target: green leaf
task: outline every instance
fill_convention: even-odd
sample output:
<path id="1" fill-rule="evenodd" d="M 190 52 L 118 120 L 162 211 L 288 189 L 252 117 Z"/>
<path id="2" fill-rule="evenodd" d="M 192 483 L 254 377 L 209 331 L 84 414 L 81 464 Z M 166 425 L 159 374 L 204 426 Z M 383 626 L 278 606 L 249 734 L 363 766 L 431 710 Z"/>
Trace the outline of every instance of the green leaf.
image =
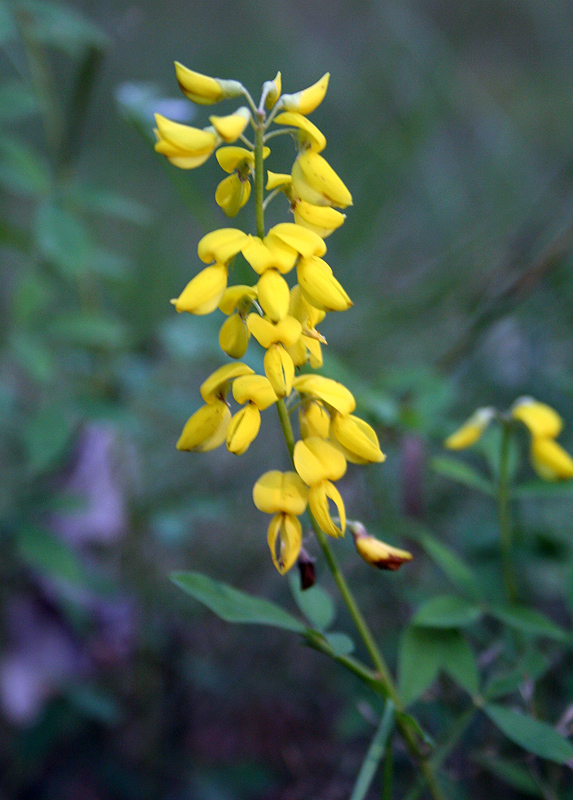
<path id="1" fill-rule="evenodd" d="M 47 383 L 54 378 L 56 370 L 53 354 L 42 339 L 26 331 L 16 331 L 12 337 L 11 346 L 14 357 L 24 371 L 35 380 L 41 383 Z"/>
<path id="2" fill-rule="evenodd" d="M 67 314 L 62 314 L 49 325 L 48 331 L 54 338 L 75 346 L 84 347 L 103 348 L 112 350 L 125 348 L 129 343 L 129 338 L 127 328 L 123 322 L 110 317 L 93 313 L 88 315 L 78 312 Z"/>
<path id="3" fill-rule="evenodd" d="M 479 598 L 479 589 L 472 571 L 452 549 L 440 542 L 428 534 L 423 534 L 419 540 L 421 545 L 435 562 L 458 588 L 466 593 L 474 599 Z"/>
<path id="4" fill-rule="evenodd" d="M 17 33 L 16 27 L 14 23 L 8 6 L 4 0 L 0 0 L 0 47 L 11 41 L 16 37 Z"/>
<path id="5" fill-rule="evenodd" d="M 27 526 L 20 530 L 18 536 L 18 548 L 20 556 L 25 563 L 45 574 L 68 583 L 85 587 L 94 585 L 94 579 L 85 568 L 78 558 L 76 553 L 65 543 L 56 537 L 48 530 L 33 526 Z"/>
<path id="6" fill-rule="evenodd" d="M 40 473 L 55 465 L 65 454 L 75 423 L 60 405 L 54 404 L 36 410 L 26 421 L 23 432 L 28 452 L 29 461 L 28 466 L 32 473 Z"/>
<path id="7" fill-rule="evenodd" d="M 483 615 L 480 607 L 465 599 L 454 595 L 441 595 L 426 602 L 417 611 L 412 620 L 412 624 L 421 627 L 444 628 L 452 628 L 463 627 L 474 623 Z"/>
<path id="8" fill-rule="evenodd" d="M 305 633 L 305 625 L 280 607 L 265 599 L 252 596 L 223 583 L 214 580 L 198 572 L 179 572 L 171 574 L 170 579 L 180 588 L 208 607 L 222 619 L 228 622 L 258 624 L 268 625 L 300 633 Z"/>
<path id="9" fill-rule="evenodd" d="M 355 649 L 355 644 L 351 637 L 344 633 L 340 632 L 323 633 L 325 639 L 327 640 L 331 647 L 335 656 L 350 655 Z"/>
<path id="10" fill-rule="evenodd" d="M 140 202 L 124 197 L 103 187 L 93 186 L 77 183 L 66 186 L 66 194 L 85 210 L 112 217 L 143 226 L 149 224 L 152 218 L 152 212 Z"/>
<path id="11" fill-rule="evenodd" d="M 495 495 L 495 490 L 493 486 L 489 481 L 470 466 L 465 463 L 451 457 L 443 456 L 433 458 L 430 463 L 431 468 L 436 472 L 441 475 L 490 496 Z"/>
<path id="12" fill-rule="evenodd" d="M 539 611 L 523 606 L 498 606 L 490 607 L 487 613 L 510 627 L 514 628 L 532 636 L 542 636 L 554 639 L 560 641 L 564 641 L 569 638 L 568 633 Z"/>
<path id="13" fill-rule="evenodd" d="M 525 681 L 537 681 L 548 671 L 551 665 L 551 661 L 545 656 L 535 649 L 525 655 L 516 668 L 505 674 L 493 676 L 487 685 L 484 693 L 485 697 L 489 700 L 495 699 L 504 695 L 512 694 L 518 690 Z"/>
<path id="14" fill-rule="evenodd" d="M 509 708 L 496 704 L 485 705 L 483 710 L 495 725 L 512 741 L 527 751 L 542 758 L 561 764 L 565 764 L 573 759 L 573 745 L 556 731 L 551 725 Z"/>
<path id="15" fill-rule="evenodd" d="M 291 591 L 294 599 L 300 610 L 309 621 L 313 627 L 321 631 L 326 630 L 333 622 L 335 617 L 336 611 L 335 605 L 331 597 L 326 591 L 316 584 L 310 588 L 303 591 L 300 587 L 300 581 L 297 575 L 291 572 L 288 577 Z"/>
<path id="16" fill-rule="evenodd" d="M 26 32 L 27 36 L 37 41 L 62 50 L 73 58 L 78 57 L 84 48 L 89 46 L 104 50 L 109 40 L 105 33 L 96 25 L 76 11 L 59 4 L 35 0 L 20 0 L 19 5 L 26 13 Z"/>
<path id="17" fill-rule="evenodd" d="M 0 140 L 0 185 L 17 195 L 32 196 L 42 195 L 48 192 L 51 181 L 50 173 L 44 161 L 36 151 L 26 144 L 14 139 L 3 136 Z"/>
<path id="18" fill-rule="evenodd" d="M 484 757 L 474 758 L 482 767 L 507 784 L 517 791 L 537 797 L 544 797 L 528 769 L 521 765 L 496 756 L 495 760 Z"/>
<path id="19" fill-rule="evenodd" d="M 36 96 L 30 87 L 25 83 L 18 79 L 13 79 L 5 82 L 0 88 L 0 122 L 5 123 L 16 122 L 26 118 L 38 112 L 38 104 Z"/>
<path id="20" fill-rule="evenodd" d="M 364 800 L 374 779 L 380 763 L 384 756 L 387 742 L 392 732 L 394 725 L 394 705 L 391 700 L 387 700 L 384 712 L 379 725 L 369 747 L 359 772 L 351 795 L 350 800 Z"/>
<path id="21" fill-rule="evenodd" d="M 454 681 L 472 695 L 478 694 L 479 686 L 479 675 L 476 660 L 472 649 L 467 641 L 458 630 L 448 631 L 441 644 L 440 650 L 441 654 L 441 667 Z"/>
<path id="22" fill-rule="evenodd" d="M 440 668 L 441 661 L 440 644 L 442 640 L 441 631 L 430 630 L 412 627 L 408 627 L 404 632 L 400 645 L 398 671 L 399 679 L 399 692 L 404 705 L 408 706 L 422 695 L 436 679 Z"/>
<path id="23" fill-rule="evenodd" d="M 47 202 L 41 204 L 38 210 L 35 223 L 35 232 L 38 246 L 42 256 L 60 270 L 66 278 L 72 278 L 84 275 L 90 271 L 93 248 L 90 233 L 82 221 L 75 215 L 51 203 Z"/>
<path id="24" fill-rule="evenodd" d="M 573 495 L 573 480 L 551 481 L 534 480 L 514 487 L 511 493 L 513 497 L 521 499 L 526 498 L 542 498 L 565 497 Z"/>

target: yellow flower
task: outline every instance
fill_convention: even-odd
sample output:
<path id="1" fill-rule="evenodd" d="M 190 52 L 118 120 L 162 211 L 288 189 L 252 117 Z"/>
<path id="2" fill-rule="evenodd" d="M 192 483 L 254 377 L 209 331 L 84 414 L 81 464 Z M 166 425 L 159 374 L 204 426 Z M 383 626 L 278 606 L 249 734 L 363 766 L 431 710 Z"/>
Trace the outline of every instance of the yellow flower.
<path id="1" fill-rule="evenodd" d="M 268 320 L 255 313 L 250 313 L 247 318 L 247 323 L 249 330 L 258 342 L 263 348 L 268 349 L 272 344 L 280 343 L 287 347 L 291 347 L 297 341 L 301 334 L 302 328 L 300 322 L 293 317 L 289 315 L 275 323 Z"/>
<path id="2" fill-rule="evenodd" d="M 368 563 L 385 570 L 396 570 L 406 562 L 412 560 L 413 556 L 409 552 L 392 546 L 383 542 L 368 534 L 362 524 L 358 522 L 354 522 L 348 526 L 353 536 L 356 549 L 359 555 Z"/>
<path id="3" fill-rule="evenodd" d="M 485 430 L 496 413 L 495 409 L 491 407 L 484 407 L 476 410 L 472 416 L 457 430 L 445 440 L 444 446 L 449 449 L 464 449 L 469 447 L 477 442 Z"/>
<path id="4" fill-rule="evenodd" d="M 299 476 L 294 472 L 282 472 L 274 470 L 266 473 L 259 478 L 253 489 L 253 498 L 255 506 L 263 512 L 274 515 L 268 527 L 268 541 L 274 565 L 281 574 L 286 573 L 296 562 L 302 543 L 302 531 L 298 516 L 304 512 L 307 504 L 308 490 Z"/>
<path id="5" fill-rule="evenodd" d="M 254 374 L 245 374 L 234 379 L 232 391 L 233 396 L 237 403 L 242 404 L 249 402 L 253 403 L 261 411 L 265 410 L 276 402 L 278 398 L 275 393 L 270 382 L 265 376 Z"/>
<path id="6" fill-rule="evenodd" d="M 293 111 L 305 115 L 312 113 L 322 101 L 327 91 L 330 73 L 327 73 L 314 84 L 306 89 L 293 94 L 286 94 L 282 96 L 280 107 L 288 111 Z"/>
<path id="7" fill-rule="evenodd" d="M 265 107 L 270 110 L 276 103 L 282 91 L 282 85 L 281 72 L 278 71 L 273 81 L 267 81 L 263 86 L 263 92 L 266 96 L 265 101 Z"/>
<path id="8" fill-rule="evenodd" d="M 330 433 L 332 437 L 339 445 L 346 459 L 352 463 L 364 464 L 369 463 L 383 462 L 386 457 L 381 451 L 376 433 L 368 423 L 354 415 L 346 415 L 333 413 L 330 428 Z"/>
<path id="9" fill-rule="evenodd" d="M 260 277 L 257 286 L 258 299 L 261 307 L 271 321 L 276 322 L 286 317 L 289 309 L 290 293 L 289 286 L 278 270 L 273 267 L 264 271 Z"/>
<path id="10" fill-rule="evenodd" d="M 239 362 L 224 365 L 211 374 L 200 386 L 200 393 L 203 399 L 207 404 L 214 403 L 222 399 L 224 400 L 235 378 L 247 375 L 253 374 L 255 371 L 244 363 Z"/>
<path id="11" fill-rule="evenodd" d="M 326 311 L 344 311 L 352 306 L 352 302 L 343 287 L 334 277 L 330 266 L 322 259 L 316 256 L 309 258 L 300 258 L 297 265 L 297 273 L 298 283 L 304 297 L 309 303 L 319 309 Z"/>
<path id="12" fill-rule="evenodd" d="M 552 481 L 573 478 L 573 460 L 569 454 L 556 442 L 551 438 L 534 436 L 532 438 L 530 455 L 532 466 L 540 477 L 545 480 Z"/>
<path id="13" fill-rule="evenodd" d="M 292 178 L 290 174 L 280 173 L 275 173 L 267 169 L 267 182 L 265 187 L 267 191 L 271 191 L 278 187 L 290 185 L 292 182 Z"/>
<path id="14" fill-rule="evenodd" d="M 165 155 L 172 164 L 183 169 L 191 169 L 202 165 L 210 156 L 221 141 L 214 129 L 203 130 L 172 121 L 159 114 L 155 115 L 156 126 L 155 133 L 157 140 L 155 147 L 156 152 Z"/>
<path id="15" fill-rule="evenodd" d="M 225 441 L 227 430 L 231 417 L 231 413 L 226 403 L 218 399 L 202 407 L 189 418 L 176 445 L 178 450 L 206 452 L 215 449 Z"/>
<path id="16" fill-rule="evenodd" d="M 233 113 L 225 116 L 217 116 L 213 115 L 208 118 L 210 122 L 222 140 L 227 143 L 232 143 L 240 137 L 251 120 L 251 115 L 250 111 L 247 107 L 243 106 Z"/>
<path id="17" fill-rule="evenodd" d="M 220 328 L 218 340 L 221 348 L 226 354 L 233 358 L 239 358 L 243 357 L 247 350 L 250 336 L 245 320 L 240 314 L 232 313 L 224 322 Z"/>
<path id="18" fill-rule="evenodd" d="M 255 236 L 250 236 L 242 249 L 243 256 L 254 270 L 260 275 L 269 269 L 273 268 L 284 274 L 288 273 L 295 265 L 298 255 L 297 251 L 269 232 L 262 240 Z"/>
<path id="19" fill-rule="evenodd" d="M 278 397 L 282 398 L 288 396 L 291 391 L 295 373 L 293 359 L 281 343 L 273 343 L 267 350 L 264 357 L 264 365 L 265 373 Z"/>
<path id="20" fill-rule="evenodd" d="M 296 198 L 291 200 L 295 224 L 302 226 L 312 231 L 324 239 L 329 236 L 345 222 L 346 215 L 329 206 L 320 206 L 309 203 L 301 199 Z"/>
<path id="21" fill-rule="evenodd" d="M 556 438 L 563 428 L 563 421 L 559 414 L 549 405 L 536 401 L 530 397 L 520 397 L 513 405 L 511 409 L 512 416 L 524 423 L 529 430 L 533 437 Z"/>
<path id="22" fill-rule="evenodd" d="M 201 261 L 208 263 L 215 261 L 226 264 L 236 255 L 237 255 L 249 240 L 249 236 L 239 229 L 233 228 L 222 228 L 210 232 L 201 238 L 198 244 L 197 252 Z"/>
<path id="23" fill-rule="evenodd" d="M 296 443 L 293 456 L 295 468 L 302 479 L 310 487 L 308 498 L 310 508 L 322 530 L 329 535 L 337 537 L 343 535 L 345 528 L 346 520 L 344 504 L 339 492 L 331 481 L 337 480 L 343 476 L 346 470 L 346 460 L 340 451 L 324 439 L 317 437 L 309 437 Z M 339 528 L 331 518 L 328 499 L 335 503 L 340 521 Z"/>
<path id="24" fill-rule="evenodd" d="M 248 178 L 242 178 L 237 173 L 233 173 L 225 178 L 218 184 L 215 195 L 215 199 L 217 203 L 228 217 L 232 217 L 236 216 L 241 208 L 248 202 L 251 192 L 251 185 Z"/>
<path id="25" fill-rule="evenodd" d="M 316 329 L 316 325 L 324 319 L 325 312 L 311 305 L 303 296 L 299 284 L 292 288 L 290 293 L 289 314 L 299 320 L 302 326 L 301 338 L 288 350 L 296 367 L 309 362 L 313 370 L 321 367 L 323 362 L 321 344 L 327 344 L 326 339 Z"/>
<path id="26" fill-rule="evenodd" d="M 209 314 L 216 309 L 226 289 L 228 274 L 227 267 L 223 264 L 217 263 L 202 270 L 189 282 L 178 298 L 171 300 L 177 311 L 181 312 L 185 311 L 197 315 Z"/>
<path id="27" fill-rule="evenodd" d="M 231 419 L 227 431 L 226 439 L 227 449 L 231 452 L 237 455 L 241 455 L 245 452 L 256 437 L 260 428 L 260 411 L 254 403 L 250 402 L 237 412 Z"/>
<path id="28" fill-rule="evenodd" d="M 287 222 L 277 224 L 270 229 L 269 235 L 277 237 L 303 257 L 321 256 L 326 253 L 326 246 L 322 238 L 315 233 L 296 224 Z"/>
<path id="29" fill-rule="evenodd" d="M 295 127 L 299 129 L 297 136 L 300 149 L 310 149 L 316 152 L 321 152 L 326 146 L 326 139 L 320 130 L 302 114 L 294 112 L 283 112 L 275 117 L 274 121 L 278 124 Z"/>
<path id="30" fill-rule="evenodd" d="M 241 83 L 233 80 L 223 80 L 210 77 L 188 69 L 179 62 L 175 62 L 176 77 L 182 91 L 189 99 L 198 104 L 208 105 L 216 103 L 224 99 L 235 97 L 243 93 L 243 87 Z"/>
<path id="31" fill-rule="evenodd" d="M 328 439 L 330 426 L 330 416 L 324 406 L 319 401 L 312 401 L 303 404 L 299 411 L 299 426 L 302 439 L 310 437 L 319 437 L 324 439 Z"/>
<path id="32" fill-rule="evenodd" d="M 312 374 L 307 374 L 296 377 L 293 383 L 293 388 L 301 394 L 310 396 L 319 400 L 343 414 L 349 414 L 355 409 L 356 405 L 355 400 L 351 392 L 342 384 L 332 379 L 320 375 Z"/>
<path id="33" fill-rule="evenodd" d="M 352 196 L 344 183 L 324 158 L 314 151 L 308 150 L 301 153 L 295 161 L 291 171 L 292 179 L 292 189 L 297 196 L 311 204 L 323 206 L 334 206 L 338 208 L 343 208 L 352 205 Z"/>

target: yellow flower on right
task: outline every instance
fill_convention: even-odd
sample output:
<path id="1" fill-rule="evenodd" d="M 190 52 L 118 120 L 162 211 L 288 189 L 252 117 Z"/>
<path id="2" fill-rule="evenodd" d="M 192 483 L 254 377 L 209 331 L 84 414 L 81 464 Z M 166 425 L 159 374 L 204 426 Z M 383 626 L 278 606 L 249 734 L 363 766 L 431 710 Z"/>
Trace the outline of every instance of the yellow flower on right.
<path id="1" fill-rule="evenodd" d="M 573 478 L 573 459 L 555 440 L 563 428 L 563 422 L 560 416 L 553 408 L 530 397 L 522 397 L 517 399 L 511 408 L 512 417 L 524 423 L 531 434 L 530 460 L 534 469 L 543 480 L 553 481 Z"/>

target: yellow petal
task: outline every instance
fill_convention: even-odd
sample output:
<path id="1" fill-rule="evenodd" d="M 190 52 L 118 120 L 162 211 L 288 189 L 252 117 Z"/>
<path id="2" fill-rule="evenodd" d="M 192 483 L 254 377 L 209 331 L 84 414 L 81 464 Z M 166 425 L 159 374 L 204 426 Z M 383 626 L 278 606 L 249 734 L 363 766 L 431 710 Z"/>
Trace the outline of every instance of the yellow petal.
<path id="1" fill-rule="evenodd" d="M 197 315 L 204 315 L 210 313 L 216 309 L 224 293 L 227 282 L 227 267 L 221 264 L 216 264 L 204 269 L 191 280 L 177 299 L 171 301 L 179 313 L 185 311 Z"/>
<path id="2" fill-rule="evenodd" d="M 301 255 L 307 257 L 324 255 L 327 248 L 322 238 L 313 232 L 294 223 L 278 223 L 270 229 L 269 234 L 278 238 L 287 245 Z"/>
<path id="3" fill-rule="evenodd" d="M 534 437 L 555 438 L 559 435 L 563 427 L 563 421 L 559 414 L 549 405 L 536 401 L 530 397 L 522 397 L 515 401 L 511 410 L 512 416 L 524 423 Z"/>
<path id="4" fill-rule="evenodd" d="M 298 475 L 294 472 L 282 472 L 274 470 L 262 475 L 255 484 L 253 490 L 253 501 L 258 510 L 272 514 L 279 512 L 289 513 L 297 516 L 303 513 L 306 508 L 308 496 L 308 490 Z"/>
<path id="5" fill-rule="evenodd" d="M 273 81 L 266 82 L 263 87 L 263 91 L 267 87 L 267 92 L 265 102 L 265 107 L 270 110 L 274 106 L 280 95 L 282 90 L 282 83 L 281 72 L 278 71 Z"/>
<path id="6" fill-rule="evenodd" d="M 304 297 L 310 304 L 325 311 L 344 311 L 352 306 L 352 302 L 342 286 L 333 275 L 331 268 L 323 259 L 316 257 L 310 258 L 300 258 L 297 265 L 297 277 L 299 286 Z"/>
<path id="7" fill-rule="evenodd" d="M 257 284 L 258 299 L 262 309 L 272 322 L 277 322 L 287 316 L 290 298 L 290 292 L 288 284 L 279 272 L 275 269 L 268 269 L 263 272 Z"/>
<path id="8" fill-rule="evenodd" d="M 228 355 L 233 358 L 242 358 L 247 350 L 250 334 L 247 328 L 245 320 L 238 314 L 230 314 L 221 327 L 218 339 L 221 349 Z"/>
<path id="9" fill-rule="evenodd" d="M 530 454 L 532 466 L 540 477 L 545 480 L 552 481 L 573 478 L 573 460 L 569 454 L 556 442 L 552 438 L 536 437 L 532 437 L 531 450 Z"/>
<path id="10" fill-rule="evenodd" d="M 191 70 L 187 68 L 179 62 L 175 62 L 176 78 L 183 93 L 193 102 L 206 105 L 216 103 L 223 99 L 238 96 L 244 91 L 242 85 L 236 81 L 213 78 Z"/>
<path id="11" fill-rule="evenodd" d="M 289 185 L 292 181 L 291 175 L 282 173 L 275 173 L 269 170 L 267 173 L 267 182 L 265 187 L 268 192 L 280 186 L 284 186 Z"/>
<path id="12" fill-rule="evenodd" d="M 252 300 L 256 298 L 257 294 L 256 288 L 248 285 L 241 284 L 237 284 L 227 288 L 222 297 L 218 307 L 224 314 L 228 315 L 239 309 L 247 308 Z"/>
<path id="13" fill-rule="evenodd" d="M 246 107 L 242 107 L 232 114 L 224 116 L 210 116 L 209 120 L 223 141 L 230 143 L 236 141 L 243 132 L 251 119 L 250 110 Z"/>
<path id="14" fill-rule="evenodd" d="M 302 439 L 315 436 L 327 439 L 329 435 L 330 423 L 330 416 L 321 402 L 313 401 L 303 405 L 299 411 L 299 426 Z"/>
<path id="15" fill-rule="evenodd" d="M 306 89 L 293 94 L 283 95 L 281 99 L 281 107 L 288 111 L 298 112 L 305 115 L 312 113 L 322 101 L 327 91 L 330 73 L 325 73 L 316 83 Z"/>
<path id="16" fill-rule="evenodd" d="M 297 196 L 311 204 L 332 206 L 343 208 L 352 205 L 352 196 L 343 182 L 324 158 L 315 152 L 308 150 L 299 155 L 294 164 L 291 172 L 293 190 Z"/>
<path id="17" fill-rule="evenodd" d="M 329 206 L 321 206 L 313 205 L 303 200 L 299 200 L 295 203 L 293 211 L 295 224 L 305 227 L 312 231 L 321 237 L 326 238 L 344 223 L 346 215 Z"/>
<path id="18" fill-rule="evenodd" d="M 206 452 L 216 448 L 224 442 L 231 415 L 228 407 L 224 401 L 216 401 L 202 407 L 189 418 L 176 445 L 178 450 Z"/>
<path id="19" fill-rule="evenodd" d="M 293 456 L 294 465 L 297 472 L 307 485 L 313 486 L 327 480 L 338 480 L 346 473 L 346 460 L 341 452 L 326 440 L 319 437 L 309 437 L 296 443 Z"/>
<path id="20" fill-rule="evenodd" d="M 358 553 L 366 562 L 375 566 L 381 569 L 390 570 L 396 570 L 406 562 L 412 560 L 413 556 L 409 552 L 392 546 L 381 541 L 367 534 L 354 535 L 355 546 Z"/>
<path id="21" fill-rule="evenodd" d="M 344 534 L 346 523 L 345 507 L 342 498 L 335 485 L 329 481 L 325 481 L 309 488 L 308 502 L 311 511 L 323 532 L 331 536 L 338 537 Z M 330 516 L 329 499 L 333 501 L 337 509 L 340 524 L 338 527 Z"/>
<path id="22" fill-rule="evenodd" d="M 248 179 L 242 180 L 235 172 L 221 181 L 218 185 L 215 195 L 215 199 L 217 203 L 228 217 L 234 217 L 244 205 L 248 202 L 251 192 L 251 185 Z"/>
<path id="23" fill-rule="evenodd" d="M 302 527 L 297 517 L 289 514 L 275 514 L 269 525 L 267 538 L 274 565 L 281 575 L 286 573 L 296 563 L 302 544 Z"/>
<path id="24" fill-rule="evenodd" d="M 254 167 L 254 152 L 238 146 L 226 146 L 218 149 L 215 154 L 218 162 L 224 171 L 231 173 L 242 166 Z"/>
<path id="25" fill-rule="evenodd" d="M 351 415 L 333 414 L 330 430 L 331 436 L 339 443 L 346 458 L 353 463 L 374 463 L 384 461 L 386 457 L 380 450 L 378 439 L 375 432 L 370 425 L 358 417 Z"/>
<path id="26" fill-rule="evenodd" d="M 203 399 L 206 403 L 214 403 L 225 397 L 229 390 L 231 381 L 240 376 L 250 374 L 255 371 L 244 363 L 239 362 L 224 365 L 211 374 L 200 386 L 200 392 Z"/>
<path id="27" fill-rule="evenodd" d="M 237 403 L 242 404 L 249 402 L 254 403 L 260 411 L 262 411 L 274 404 L 278 399 L 268 378 L 264 376 L 255 374 L 250 374 L 236 378 L 233 383 L 233 396 Z"/>
<path id="28" fill-rule="evenodd" d="M 299 133 L 298 138 L 301 146 L 307 147 L 316 152 L 321 152 L 326 146 L 326 139 L 320 130 L 302 114 L 294 112 L 284 112 L 275 117 L 274 121 L 275 123 L 299 128 Z"/>
<path id="29" fill-rule="evenodd" d="M 239 229 L 231 228 L 223 228 L 212 231 L 201 238 L 198 244 L 198 256 L 205 263 L 209 263 L 215 261 L 226 263 L 240 251 L 244 245 L 248 242 L 249 236 Z"/>
<path id="30" fill-rule="evenodd" d="M 495 409 L 491 407 L 479 408 L 462 426 L 445 440 L 444 446 L 449 449 L 465 449 L 477 442 L 495 414 Z"/>
<path id="31" fill-rule="evenodd" d="M 271 384 L 277 396 L 281 398 L 289 395 L 292 389 L 292 385 L 294 377 L 294 365 L 291 357 L 285 349 L 282 344 L 278 343 L 270 346 L 264 356 L 264 365 L 265 373 Z"/>
<path id="32" fill-rule="evenodd" d="M 322 401 L 343 414 L 350 414 L 356 407 L 355 399 L 350 391 L 340 383 L 324 376 L 313 374 L 307 374 L 296 377 L 293 383 L 293 388 L 299 393 L 309 395 Z"/>
<path id="33" fill-rule="evenodd" d="M 217 134 L 213 131 L 208 131 L 196 128 L 170 120 L 159 114 L 155 114 L 155 119 L 160 140 L 159 144 L 163 140 L 175 147 L 179 150 L 181 155 L 199 155 L 212 153 L 216 146 L 218 141 Z"/>
<path id="34" fill-rule="evenodd" d="M 290 347 L 297 341 L 301 334 L 302 327 L 299 321 L 288 315 L 275 324 L 267 319 L 261 317 L 255 313 L 250 313 L 247 318 L 247 323 L 249 330 L 262 347 L 268 349 L 272 344 L 281 343 L 286 347 Z"/>
<path id="35" fill-rule="evenodd" d="M 260 426 L 260 411 L 253 403 L 249 403 L 241 409 L 231 418 L 227 431 L 226 440 L 227 447 L 229 451 L 237 455 L 243 454 L 254 440 L 259 432 Z"/>

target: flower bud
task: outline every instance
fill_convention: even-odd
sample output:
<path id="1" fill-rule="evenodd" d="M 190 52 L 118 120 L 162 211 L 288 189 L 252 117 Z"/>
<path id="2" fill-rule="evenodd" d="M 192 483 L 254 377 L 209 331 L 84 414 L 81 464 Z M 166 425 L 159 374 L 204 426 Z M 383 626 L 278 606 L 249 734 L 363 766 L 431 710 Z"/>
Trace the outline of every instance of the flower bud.
<path id="1" fill-rule="evenodd" d="M 248 108 L 244 106 L 232 114 L 225 116 L 210 116 L 209 120 L 223 141 L 230 144 L 236 141 L 242 134 L 251 119 L 251 114 Z"/>
<path id="2" fill-rule="evenodd" d="M 179 297 L 170 301 L 178 312 L 187 312 L 197 315 L 207 315 L 216 309 L 224 293 L 227 283 L 227 267 L 222 264 L 215 264 L 202 270 L 189 282 Z"/>
<path id="3" fill-rule="evenodd" d="M 191 70 L 187 68 L 179 62 L 175 62 L 176 77 L 182 92 L 191 100 L 198 104 L 207 105 L 216 103 L 224 99 L 239 96 L 243 91 L 242 83 L 232 80 L 224 80 L 213 78 Z"/>
<path id="4" fill-rule="evenodd" d="M 227 318 L 221 327 L 219 334 L 219 344 L 222 350 L 228 355 L 233 358 L 242 358 L 247 351 L 250 335 L 244 319 L 238 314 L 234 313 Z"/>
<path id="5" fill-rule="evenodd" d="M 477 442 L 489 424 L 496 412 L 494 408 L 490 407 L 477 409 L 471 417 L 457 430 L 445 440 L 444 446 L 449 449 L 465 449 Z"/>
<path id="6" fill-rule="evenodd" d="M 225 178 L 218 184 L 215 195 L 216 202 L 222 209 L 227 217 L 231 218 L 237 215 L 239 211 L 249 200 L 251 193 L 251 185 L 248 179 L 241 179 L 238 174 L 234 173 Z"/>
<path id="7" fill-rule="evenodd" d="M 288 313 L 290 298 L 290 292 L 288 284 L 279 272 L 276 269 L 272 268 L 263 272 L 257 284 L 257 292 L 259 302 L 263 310 L 272 322 L 277 322 L 286 317 Z"/>
<path id="8" fill-rule="evenodd" d="M 396 548 L 383 542 L 368 534 L 362 524 L 358 522 L 349 523 L 349 528 L 354 538 L 355 546 L 358 553 L 366 562 L 375 566 L 381 569 L 396 571 L 404 562 L 412 560 L 413 556 L 407 551 Z"/>
<path id="9" fill-rule="evenodd" d="M 265 373 L 273 388 L 278 398 L 286 397 L 291 393 L 294 376 L 294 364 L 291 357 L 285 349 L 283 345 L 279 343 L 275 343 L 270 346 L 264 356 L 264 365 Z"/>
<path id="10" fill-rule="evenodd" d="M 206 452 L 215 449 L 225 441 L 227 430 L 231 417 L 231 413 L 225 402 L 220 399 L 202 407 L 190 417 L 184 427 L 176 446 L 178 450 Z"/>
<path id="11" fill-rule="evenodd" d="M 327 91 L 330 73 L 325 73 L 320 80 L 311 86 L 294 94 L 286 94 L 281 97 L 281 107 L 288 111 L 293 111 L 305 115 L 312 113 L 322 101 Z"/>
<path id="12" fill-rule="evenodd" d="M 254 440 L 259 432 L 260 426 L 260 411 L 254 403 L 249 402 L 232 417 L 229 423 L 226 436 L 227 449 L 231 452 L 237 455 L 243 454 Z"/>

